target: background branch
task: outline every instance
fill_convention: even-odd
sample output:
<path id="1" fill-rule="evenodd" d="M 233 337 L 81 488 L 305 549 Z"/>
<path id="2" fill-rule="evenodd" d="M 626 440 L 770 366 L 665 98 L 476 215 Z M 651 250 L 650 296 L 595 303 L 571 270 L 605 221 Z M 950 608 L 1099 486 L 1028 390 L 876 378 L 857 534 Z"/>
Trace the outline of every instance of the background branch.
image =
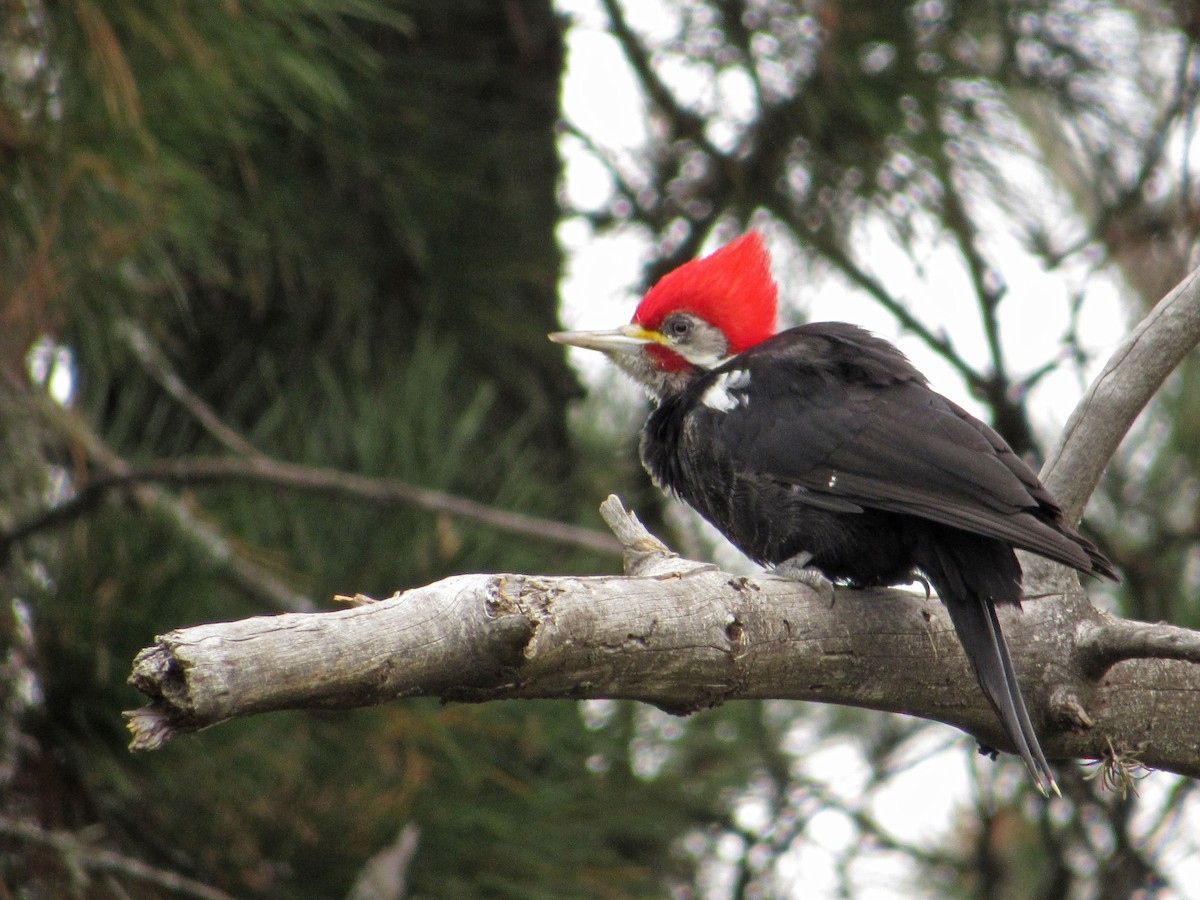
<path id="1" fill-rule="evenodd" d="M 135 322 L 127 319 L 118 324 L 117 332 L 143 368 L 152 376 L 162 389 L 186 410 L 208 433 L 228 450 L 238 455 L 257 456 L 262 453 L 233 429 L 226 425 L 212 408 L 187 385 L 183 378 L 178 375 L 163 352 L 145 331 Z"/>
<path id="2" fill-rule="evenodd" d="M 141 465 L 127 462 L 108 449 L 78 416 L 63 408 L 52 408 L 47 398 L 39 404 L 44 418 L 81 444 L 103 473 L 81 483 L 70 497 L 0 533 L 0 560 L 5 559 L 15 544 L 36 533 L 62 525 L 93 509 L 104 496 L 114 489 L 165 483 L 190 486 L 228 481 L 255 481 L 277 487 L 322 493 L 389 507 L 407 505 L 437 513 L 446 513 L 500 530 L 610 555 L 621 552 L 620 545 L 604 532 L 493 507 L 456 495 L 394 479 L 372 478 L 336 470 L 285 463 L 271 459 L 230 427 L 183 381 L 151 338 L 133 322 L 124 321 L 117 331 L 139 362 L 159 385 L 236 458 L 170 459 Z M 266 589 L 277 609 L 311 609 L 311 603 L 261 583 L 261 578 L 242 578 L 249 583 L 257 583 L 256 594 Z M 139 488 L 143 501 L 171 505 L 173 499 Z M 208 544 L 213 544 L 215 535 L 209 535 Z"/>
<path id="3" fill-rule="evenodd" d="M 84 457 L 99 481 L 107 479 L 130 486 L 129 496 L 137 505 L 169 522 L 187 545 L 215 565 L 232 584 L 270 609 L 302 611 L 315 608 L 311 598 L 293 589 L 286 583 L 242 556 L 226 535 L 211 522 L 196 514 L 195 509 L 181 498 L 152 484 L 130 479 L 132 466 L 113 451 L 76 411 L 63 407 L 44 393 L 17 386 L 10 380 L 25 409 L 70 446 L 81 448 Z M 60 525 L 90 508 L 100 495 L 88 495 L 85 487 L 81 487 L 75 496 L 0 533 L 0 560 L 4 560 L 17 541 L 40 531 Z"/>
<path id="4" fill-rule="evenodd" d="M 81 870 L 75 874 L 85 877 L 87 872 L 118 874 L 172 893 L 207 900 L 231 900 L 229 894 L 174 872 L 150 865 L 139 860 L 104 848 L 92 846 L 85 840 L 68 831 L 45 829 L 35 824 L 0 815 L 0 836 L 54 850 L 67 868 Z"/>
<path id="5" fill-rule="evenodd" d="M 612 556 L 622 552 L 619 543 L 603 532 L 489 506 L 463 497 L 393 479 L 374 478 L 336 470 L 282 462 L 257 453 L 249 458 L 209 457 L 163 460 L 141 465 L 124 463 L 88 480 L 69 499 L 29 519 L 0 536 L 0 557 L 16 542 L 44 529 L 55 527 L 92 508 L 102 495 L 120 488 L 158 484 L 195 487 L 203 485 L 250 482 L 370 503 L 387 508 L 404 505 L 439 513 L 446 513 L 511 533 L 572 546 Z"/>

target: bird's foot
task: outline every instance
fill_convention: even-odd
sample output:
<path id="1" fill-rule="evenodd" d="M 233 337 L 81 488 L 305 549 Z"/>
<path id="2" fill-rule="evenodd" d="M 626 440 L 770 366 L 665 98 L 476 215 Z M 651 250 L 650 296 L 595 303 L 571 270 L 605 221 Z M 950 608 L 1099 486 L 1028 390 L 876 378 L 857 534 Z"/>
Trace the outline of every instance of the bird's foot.
<path id="1" fill-rule="evenodd" d="M 828 596 L 831 608 L 836 600 L 836 585 L 818 569 L 807 565 L 812 558 L 811 554 L 803 553 L 772 566 L 773 574 L 783 579 L 798 581 L 805 584 L 819 593 Z"/>

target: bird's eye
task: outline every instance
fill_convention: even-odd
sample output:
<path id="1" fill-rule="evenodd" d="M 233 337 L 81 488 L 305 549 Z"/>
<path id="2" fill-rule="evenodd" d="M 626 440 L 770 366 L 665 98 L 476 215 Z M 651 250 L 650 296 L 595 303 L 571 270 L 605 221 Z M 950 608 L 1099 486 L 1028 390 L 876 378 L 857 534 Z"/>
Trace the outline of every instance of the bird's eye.
<path id="1" fill-rule="evenodd" d="M 663 331 L 670 337 L 677 339 L 681 339 L 689 335 L 692 329 L 692 323 L 689 318 L 682 316 L 676 316 L 668 319 L 665 323 Z"/>

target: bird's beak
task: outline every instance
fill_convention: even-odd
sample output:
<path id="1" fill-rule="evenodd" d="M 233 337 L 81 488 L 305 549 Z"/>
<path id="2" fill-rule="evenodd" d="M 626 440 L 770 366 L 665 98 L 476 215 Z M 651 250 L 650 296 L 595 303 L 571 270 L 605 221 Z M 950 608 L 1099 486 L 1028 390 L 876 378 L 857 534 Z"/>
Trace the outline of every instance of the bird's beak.
<path id="1" fill-rule="evenodd" d="M 658 332 L 645 329 L 638 325 L 628 324 L 616 329 L 607 331 L 593 331 L 559 332 L 549 334 L 549 339 L 556 343 L 600 351 L 610 355 L 620 355 L 636 353 L 648 344 L 663 344 L 663 336 Z"/>

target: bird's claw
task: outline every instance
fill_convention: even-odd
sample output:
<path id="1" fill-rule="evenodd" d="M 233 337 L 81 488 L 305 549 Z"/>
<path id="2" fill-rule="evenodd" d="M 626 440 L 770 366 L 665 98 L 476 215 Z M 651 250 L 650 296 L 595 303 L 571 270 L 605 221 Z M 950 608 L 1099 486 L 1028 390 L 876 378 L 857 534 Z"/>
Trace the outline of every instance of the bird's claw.
<path id="1" fill-rule="evenodd" d="M 914 574 L 913 581 L 912 583 L 920 584 L 924 589 L 925 593 L 925 599 L 927 600 L 931 599 L 932 591 L 930 583 L 926 577 L 920 574 Z"/>
<path id="2" fill-rule="evenodd" d="M 772 572 L 778 577 L 803 583 L 819 593 L 828 596 L 831 608 L 834 604 L 836 599 L 836 585 L 817 568 L 805 565 L 811 557 L 805 554 L 772 566 Z"/>

